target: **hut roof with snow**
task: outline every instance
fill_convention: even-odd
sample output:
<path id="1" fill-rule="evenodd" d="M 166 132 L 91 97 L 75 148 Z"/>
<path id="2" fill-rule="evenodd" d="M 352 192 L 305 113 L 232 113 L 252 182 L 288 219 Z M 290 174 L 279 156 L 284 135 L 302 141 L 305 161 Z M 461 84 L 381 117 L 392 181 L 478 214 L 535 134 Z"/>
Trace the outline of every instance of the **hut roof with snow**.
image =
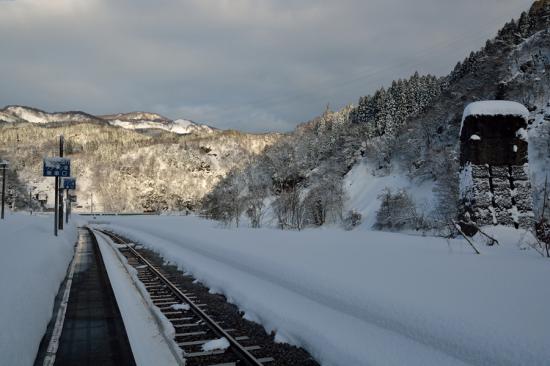
<path id="1" fill-rule="evenodd" d="M 464 121 L 469 117 L 490 116 L 503 116 L 518 117 L 523 119 L 527 122 L 529 116 L 529 112 L 525 106 L 517 102 L 500 100 L 490 100 L 486 101 L 481 101 L 473 102 L 467 105 L 463 113 L 461 128 L 461 132 L 464 125 Z"/>
<path id="2" fill-rule="evenodd" d="M 527 135 L 526 131 L 529 112 L 522 104 L 511 101 L 480 101 L 469 104 L 464 110 L 460 134 L 461 146 L 461 164 L 469 162 L 476 164 L 503 165 L 520 165 L 527 162 Z"/>

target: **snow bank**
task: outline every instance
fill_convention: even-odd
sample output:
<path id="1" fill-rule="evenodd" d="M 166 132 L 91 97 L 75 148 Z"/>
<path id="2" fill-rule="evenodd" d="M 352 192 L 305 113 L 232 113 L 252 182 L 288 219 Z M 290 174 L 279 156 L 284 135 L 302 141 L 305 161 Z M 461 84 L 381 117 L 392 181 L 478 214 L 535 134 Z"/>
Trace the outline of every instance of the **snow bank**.
<path id="1" fill-rule="evenodd" d="M 74 247 L 77 237 L 75 226 L 71 224 L 67 225 L 57 238 L 53 234 L 53 219 L 52 215 L 42 216 L 31 216 L 24 214 L 8 214 L 5 220 L 0 222 L 0 338 L 0 364 L 13 366 L 20 365 L 32 365 L 42 338 L 52 315 L 55 297 L 64 278 L 74 252 Z"/>
<path id="2" fill-rule="evenodd" d="M 137 366 L 157 365 L 168 366 L 172 365 L 176 366 L 184 363 L 181 354 L 181 350 L 173 340 L 175 331 L 171 324 L 153 304 L 146 290 L 140 291 L 135 285 L 139 282 L 136 270 L 129 266 L 126 260 L 120 252 L 114 250 L 111 245 L 113 241 L 96 232 L 96 236 L 106 268 L 124 323 L 128 337 Z M 169 327 L 169 341 L 165 336 L 165 327 Z M 154 313 L 154 308 L 160 314 Z M 146 293 L 147 298 L 143 297 Z M 163 321 L 159 322 L 160 317 Z"/>
<path id="3" fill-rule="evenodd" d="M 346 232 L 334 229 L 323 229 L 288 232 L 269 229 L 222 230 L 213 223 L 191 217 L 111 217 L 109 227 L 157 251 L 166 259 L 181 266 L 214 291 L 223 293 L 245 313 L 245 317 L 260 322 L 269 331 L 275 331 L 279 340 L 303 346 L 325 365 L 488 365 L 545 365 L 550 357 L 550 348 L 546 346 L 550 333 L 547 306 L 550 301 L 550 291 L 546 291 L 550 268 L 549 262 L 531 250 L 520 250 L 514 244 L 501 239 L 501 245 L 489 248 L 479 244 L 483 255 L 475 256 L 465 242 L 381 232 L 359 231 Z M 502 231 L 499 235 L 512 238 L 510 231 Z"/>

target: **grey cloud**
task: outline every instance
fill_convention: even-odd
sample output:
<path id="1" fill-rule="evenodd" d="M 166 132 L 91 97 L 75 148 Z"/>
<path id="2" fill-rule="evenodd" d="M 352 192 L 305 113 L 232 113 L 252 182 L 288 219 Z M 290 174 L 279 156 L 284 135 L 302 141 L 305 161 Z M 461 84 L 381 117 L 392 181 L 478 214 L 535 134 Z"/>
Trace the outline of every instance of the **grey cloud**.
<path id="1" fill-rule="evenodd" d="M 80 109 L 98 114 L 136 110 L 159 112 L 173 118 L 189 118 L 223 128 L 236 128 L 251 131 L 285 130 L 320 113 L 327 102 L 336 108 L 351 102 L 396 78 L 406 77 L 416 70 L 443 75 L 472 50 L 477 49 L 507 21 L 529 7 L 531 0 L 367 0 L 316 1 L 264 0 L 161 0 L 157 1 L 135 0 L 17 0 L 13 2 L 0 2 L 0 81 L 0 104 L 26 104 L 49 110 Z"/>

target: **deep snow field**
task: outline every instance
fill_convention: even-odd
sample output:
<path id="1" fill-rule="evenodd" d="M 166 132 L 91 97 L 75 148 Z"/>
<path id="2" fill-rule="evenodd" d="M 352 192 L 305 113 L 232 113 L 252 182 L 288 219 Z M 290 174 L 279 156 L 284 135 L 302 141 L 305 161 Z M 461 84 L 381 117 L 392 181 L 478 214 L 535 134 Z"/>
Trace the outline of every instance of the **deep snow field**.
<path id="1" fill-rule="evenodd" d="M 213 222 L 190 216 L 106 216 L 95 220 L 89 217 L 74 218 L 81 224 L 92 222 L 109 227 L 158 252 L 168 261 L 178 264 L 214 291 L 222 293 L 245 313 L 246 317 L 262 324 L 269 331 L 275 332 L 277 340 L 302 346 L 324 365 L 546 365 L 550 357 L 550 320 L 548 316 L 550 263 L 529 247 L 530 236 L 521 231 L 499 227 L 486 229 L 500 240 L 500 246 L 487 247 L 477 238 L 481 255 L 475 255 L 465 241 L 379 232 L 362 229 L 349 232 L 334 228 L 315 229 L 298 232 L 273 229 L 226 229 Z M 51 217 L 9 213 L 0 225 L 0 292 L 0 365 L 32 365 L 40 341 L 52 314 L 54 298 L 72 257 L 77 232 L 72 224 L 57 238 L 53 237 Z"/>
<path id="2" fill-rule="evenodd" d="M 51 215 L 41 216 L 24 213 L 14 214 L 7 212 L 4 220 L 0 220 L 0 365 L 12 366 L 33 364 L 41 340 L 52 316 L 55 297 L 64 278 L 73 255 L 77 234 L 75 226 L 71 224 L 67 225 L 57 238 L 53 235 L 53 219 Z"/>
<path id="3" fill-rule="evenodd" d="M 500 241 L 500 246 L 487 247 L 477 238 L 481 255 L 475 255 L 465 241 L 362 230 L 348 232 L 336 228 L 307 230 L 299 232 L 270 229 L 226 229 L 213 222 L 194 217 L 172 216 L 122 217 L 101 217 L 103 224 L 160 253 L 167 261 L 178 264 L 215 292 L 222 293 L 245 313 L 246 317 L 261 323 L 269 331 L 275 331 L 277 340 L 302 346 L 324 365 L 546 365 L 550 359 L 550 320 L 548 311 L 550 262 L 528 247 L 530 237 L 520 230 L 499 227 L 486 229 Z"/>

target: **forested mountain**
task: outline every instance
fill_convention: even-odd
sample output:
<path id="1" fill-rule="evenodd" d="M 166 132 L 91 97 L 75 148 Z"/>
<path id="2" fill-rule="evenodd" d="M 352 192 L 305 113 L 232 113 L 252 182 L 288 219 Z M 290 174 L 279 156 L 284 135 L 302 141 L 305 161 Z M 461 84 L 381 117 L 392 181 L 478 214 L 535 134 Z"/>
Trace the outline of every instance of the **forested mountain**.
<path id="1" fill-rule="evenodd" d="M 201 199 L 231 169 L 244 165 L 255 155 L 280 138 L 279 134 L 247 134 L 238 132 L 199 128 L 190 133 L 182 134 L 168 132 L 163 129 L 130 129 L 113 126 L 103 120 L 94 123 L 75 121 L 40 123 L 0 123 L 0 158 L 10 159 L 10 204 L 14 195 L 16 208 L 26 208 L 29 188 L 34 194 L 44 193 L 48 195 L 48 207 L 53 205 L 53 179 L 42 177 L 42 157 L 58 155 L 58 139 L 61 134 L 65 136 L 65 153 L 72 161 L 72 173 L 77 179 L 78 206 L 90 211 L 92 199 L 96 211 L 177 211 L 196 208 Z"/>
<path id="2" fill-rule="evenodd" d="M 383 88 L 378 90 L 371 96 L 365 96 L 360 98 L 357 106 L 350 115 L 350 121 L 353 123 L 367 123 L 367 137 L 373 137 L 385 135 L 395 135 L 402 127 L 411 116 L 417 115 L 426 109 L 441 93 L 443 79 L 439 79 L 431 75 L 421 76 L 416 72 L 410 79 L 404 80 L 400 79 L 393 82 L 391 86 L 387 90 Z"/>
<path id="3" fill-rule="evenodd" d="M 212 132 L 215 129 L 209 126 L 197 124 L 192 121 L 180 119 L 176 120 L 172 120 L 156 113 L 142 112 L 121 113 L 109 115 L 95 116 L 84 112 L 78 111 L 59 112 L 49 113 L 36 108 L 12 105 L 0 110 L 0 123 L 32 123 L 41 124 L 85 122 L 101 124 L 103 125 L 107 124 L 133 130 L 163 130 L 179 134 L 202 133 Z"/>
<path id="4" fill-rule="evenodd" d="M 291 136 L 268 148 L 256 162 L 241 172 L 234 172 L 205 199 L 205 211 L 213 217 L 229 222 L 246 212 L 253 222 L 269 211 L 281 228 L 299 228 L 310 225 L 322 225 L 327 221 L 346 222 L 357 220 L 357 212 L 343 212 L 344 207 L 353 208 L 355 203 L 346 201 L 343 185 L 345 175 L 357 161 L 367 162 L 373 177 L 391 174 L 404 176 L 417 186 L 429 181 L 437 198 L 436 206 L 423 211 L 414 206 L 414 193 L 398 192 L 392 195 L 391 191 L 379 192 L 383 204 L 393 202 L 398 211 L 412 212 L 406 224 L 414 228 L 436 228 L 455 215 L 458 184 L 458 171 L 457 160 L 459 128 L 463 111 L 468 103 L 479 100 L 505 99 L 517 101 L 527 106 L 531 112 L 530 131 L 531 174 L 533 182 L 536 213 L 541 206 L 545 172 L 550 171 L 550 0 L 535 1 L 529 12 L 508 23 L 479 51 L 473 52 L 446 77 L 421 76 L 416 73 L 409 79 L 394 81 L 390 88 L 377 90 L 373 95 L 361 97 L 356 107 L 347 107 L 338 112 L 326 111 L 322 116 L 299 127 Z M 259 200 L 257 196 L 271 198 L 267 200 Z M 262 206 L 267 201 L 271 202 L 270 207 Z M 376 195 L 369 200 L 377 200 Z"/>
<path id="5" fill-rule="evenodd" d="M 472 53 L 445 77 L 414 75 L 359 99 L 357 106 L 348 106 L 339 111 L 326 110 L 322 115 L 298 126 L 291 134 L 245 134 L 233 131 L 221 131 L 185 120 L 172 121 L 159 115 L 141 112 L 103 116 L 94 116 L 81 112 L 51 114 L 30 108 L 11 106 L 0 111 L 0 156 L 11 159 L 22 187 L 37 186 L 36 190 L 52 191 L 45 179 L 36 180 L 42 156 L 55 152 L 56 136 L 63 134 L 68 137 L 68 155 L 73 159 L 80 191 L 94 192 L 99 209 L 128 211 L 143 210 L 161 211 L 195 209 L 213 218 L 239 224 L 244 217 L 254 226 L 260 226 L 268 215 L 272 223 L 282 228 L 299 228 L 335 223 L 354 226 L 364 211 L 348 196 L 350 171 L 360 164 L 368 166 L 368 181 L 396 175 L 409 181 L 411 186 L 430 186 L 437 200 L 428 210 L 418 206 L 414 191 L 373 191 L 372 201 L 380 199 L 383 205 L 390 203 L 411 215 L 403 221 L 405 227 L 433 229 L 456 213 L 458 134 L 463 110 L 468 103 L 479 100 L 502 99 L 518 101 L 530 109 L 530 160 L 536 210 L 541 207 L 545 172 L 550 170 L 550 0 L 539 0 L 516 20 L 509 22 L 480 50 Z M 80 202 L 87 210 L 89 202 Z M 355 181 L 355 186 L 367 183 Z"/>

